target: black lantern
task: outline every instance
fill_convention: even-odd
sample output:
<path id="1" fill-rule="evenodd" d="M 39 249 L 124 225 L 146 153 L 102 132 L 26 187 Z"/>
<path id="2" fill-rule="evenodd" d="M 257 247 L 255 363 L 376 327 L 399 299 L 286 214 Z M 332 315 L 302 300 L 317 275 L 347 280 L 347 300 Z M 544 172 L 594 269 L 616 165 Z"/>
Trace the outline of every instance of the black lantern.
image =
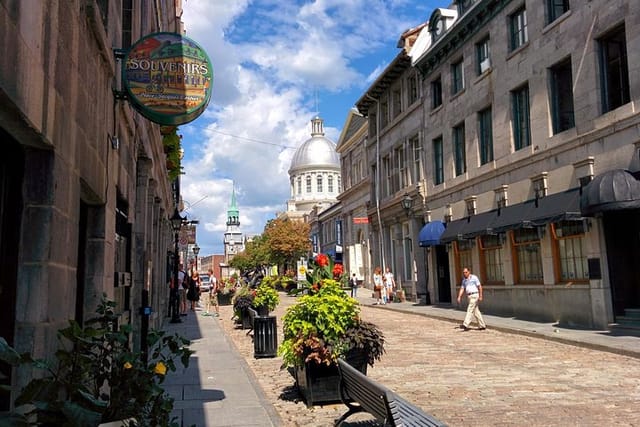
<path id="1" fill-rule="evenodd" d="M 406 211 L 407 215 L 409 215 L 413 206 L 413 198 L 407 193 L 405 193 L 405 194 L 402 200 L 401 199 L 401 204 L 404 210 Z"/>
<path id="2" fill-rule="evenodd" d="M 174 232 L 174 261 L 173 282 L 170 291 L 170 296 L 171 318 L 170 323 L 181 323 L 179 308 L 180 303 L 179 298 L 178 286 L 181 286 L 178 282 L 179 278 L 179 254 L 178 256 L 179 233 L 185 219 L 180 214 L 177 208 L 176 208 L 170 220 L 172 228 Z"/>
<path id="3" fill-rule="evenodd" d="M 200 247 L 196 243 L 192 249 L 193 252 L 195 256 L 195 268 L 197 272 L 198 270 L 198 255 L 200 251 Z"/>

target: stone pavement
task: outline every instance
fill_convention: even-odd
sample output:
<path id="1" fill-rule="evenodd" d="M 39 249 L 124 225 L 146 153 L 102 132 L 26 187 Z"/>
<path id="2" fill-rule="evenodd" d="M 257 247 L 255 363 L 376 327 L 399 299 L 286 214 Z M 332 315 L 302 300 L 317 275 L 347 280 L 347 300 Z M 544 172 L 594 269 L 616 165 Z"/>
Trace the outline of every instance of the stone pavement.
<path id="1" fill-rule="evenodd" d="M 378 325 L 386 336 L 386 355 L 370 369 L 367 374 L 451 426 L 553 426 L 640 425 L 640 336 L 566 328 L 556 325 L 485 315 L 488 330 L 465 332 L 457 328 L 465 313 L 452 307 L 420 306 L 410 302 L 373 306 L 370 291 L 359 290 L 363 318 Z M 280 358 L 254 359 L 251 338 L 234 326 L 231 306 L 222 306 L 220 318 L 190 314 L 182 325 L 168 325 L 167 330 L 180 330 L 193 340 L 194 362 L 187 371 L 176 378 L 169 377 L 177 415 L 181 417 L 184 426 L 330 426 L 347 408 L 341 404 L 307 407 L 297 394 L 294 378 L 285 370 L 280 370 Z M 281 303 L 274 313 L 278 318 L 278 343 L 282 341 L 281 315 L 296 299 L 281 294 Z M 372 425 L 367 414 L 350 417 L 346 425 L 359 426 Z"/>

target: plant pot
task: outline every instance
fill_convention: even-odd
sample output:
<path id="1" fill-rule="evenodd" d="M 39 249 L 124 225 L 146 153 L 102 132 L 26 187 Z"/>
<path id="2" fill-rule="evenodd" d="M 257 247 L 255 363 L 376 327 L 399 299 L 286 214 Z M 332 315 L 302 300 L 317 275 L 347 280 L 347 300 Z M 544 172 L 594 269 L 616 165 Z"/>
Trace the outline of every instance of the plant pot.
<path id="1" fill-rule="evenodd" d="M 219 292 L 218 297 L 218 303 L 220 306 L 224 306 L 231 305 L 232 301 L 232 294 L 220 294 Z"/>
<path id="2" fill-rule="evenodd" d="M 269 311 L 268 306 L 259 306 L 255 308 L 257 309 L 256 310 L 259 316 L 267 316 L 269 315 Z"/>
<path id="3" fill-rule="evenodd" d="M 337 365 L 326 365 L 307 362 L 302 366 L 296 367 L 296 383 L 299 391 L 309 408 L 317 404 L 335 403 L 341 401 L 340 390 L 340 379 Z M 350 364 L 361 372 L 366 375 L 367 370 L 366 355 L 361 351 L 353 351 L 346 354 L 344 359 Z"/>

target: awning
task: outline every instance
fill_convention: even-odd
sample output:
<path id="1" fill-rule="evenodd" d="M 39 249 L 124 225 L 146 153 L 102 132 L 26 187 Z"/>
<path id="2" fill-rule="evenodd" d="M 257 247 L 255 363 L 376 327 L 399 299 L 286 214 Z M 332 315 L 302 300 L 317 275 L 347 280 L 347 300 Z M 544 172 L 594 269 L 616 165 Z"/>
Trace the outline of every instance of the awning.
<path id="1" fill-rule="evenodd" d="M 441 243 L 444 243 L 456 240 L 460 237 L 462 237 L 462 234 L 464 227 L 467 223 L 467 218 L 463 218 L 463 219 L 451 221 L 446 224 L 446 228 L 442 234 L 440 238 Z"/>
<path id="2" fill-rule="evenodd" d="M 532 226 L 541 226 L 553 222 L 557 222 L 563 220 L 582 220 L 583 218 L 580 209 L 580 193 L 578 188 L 563 192 L 552 194 L 539 199 L 537 204 L 533 201 L 534 206 L 530 211 L 530 217 L 527 219 Z"/>
<path id="3" fill-rule="evenodd" d="M 432 246 L 440 244 L 440 238 L 442 234 L 445 230 L 445 227 L 442 221 L 436 220 L 428 223 L 423 226 L 419 233 L 419 244 L 421 247 Z"/>
<path id="4" fill-rule="evenodd" d="M 597 176 L 588 184 L 583 188 L 582 195 L 580 199 L 580 208 L 582 215 L 588 216 L 592 216 L 600 212 L 634 209 L 640 209 L 640 182 L 628 171 L 619 169 L 609 171 Z"/>

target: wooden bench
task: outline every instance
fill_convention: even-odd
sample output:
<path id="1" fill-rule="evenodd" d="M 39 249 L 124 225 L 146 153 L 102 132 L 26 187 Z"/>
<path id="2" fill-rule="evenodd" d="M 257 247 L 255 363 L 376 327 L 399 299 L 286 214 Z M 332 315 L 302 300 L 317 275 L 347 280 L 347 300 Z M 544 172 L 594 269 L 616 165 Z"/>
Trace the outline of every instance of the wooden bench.
<path id="1" fill-rule="evenodd" d="M 372 415 L 385 426 L 414 426 L 418 427 L 447 426 L 445 424 L 404 399 L 392 391 L 363 374 L 340 358 L 338 362 L 340 375 L 340 393 L 343 403 L 348 407 L 348 411 L 335 421 L 335 427 L 339 426 L 350 416 L 359 412 L 366 412 Z"/>

